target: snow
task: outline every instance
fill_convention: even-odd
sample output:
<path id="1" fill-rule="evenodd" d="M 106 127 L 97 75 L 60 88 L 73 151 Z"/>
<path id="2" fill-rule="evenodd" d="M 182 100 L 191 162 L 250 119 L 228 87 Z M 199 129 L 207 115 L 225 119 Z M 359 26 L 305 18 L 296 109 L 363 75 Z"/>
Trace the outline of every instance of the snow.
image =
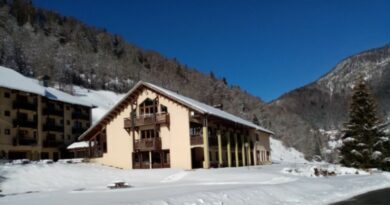
<path id="1" fill-rule="evenodd" d="M 288 167 L 284 168 L 281 172 L 287 174 L 309 177 L 324 177 L 322 176 L 316 176 L 314 171 L 315 169 L 327 171 L 329 173 L 333 173 L 337 175 L 337 176 L 348 175 L 368 175 L 369 173 L 365 171 L 356 169 L 355 168 L 343 167 L 339 165 L 331 164 L 322 164 L 318 163 L 316 164 L 307 164 L 306 166 L 292 167 Z"/>
<path id="2" fill-rule="evenodd" d="M 38 204 L 52 204 L 61 205 L 74 204 L 97 205 L 108 204 L 112 205 L 123 204 L 223 204 L 267 204 L 271 205 L 284 204 L 299 204 L 303 205 L 326 204 L 345 199 L 372 190 L 390 187 L 390 173 L 386 172 L 369 174 L 368 173 L 354 174 L 356 170 L 352 170 L 334 165 L 328 165 L 329 170 L 333 169 L 342 174 L 338 176 L 326 177 L 312 177 L 308 175 L 314 166 L 326 166 L 311 164 L 289 164 L 285 163 L 252 167 L 189 170 L 171 169 L 137 170 L 125 170 L 88 163 L 68 164 L 62 163 L 44 164 L 32 163 L 24 165 L 5 164 L 0 166 L 1 188 L 4 197 L 0 197 L 0 204 L 14 205 L 27 204 L 31 205 Z M 131 187 L 124 189 L 111 189 L 106 186 L 117 181 L 127 183 Z M 298 174 L 284 173 L 291 166 L 305 174 Z"/>
<path id="3" fill-rule="evenodd" d="M 42 96 L 46 97 L 52 100 L 60 101 L 72 104 L 81 105 L 91 107 L 95 104 L 86 102 L 76 97 L 51 87 L 45 87 L 39 84 L 36 79 L 28 78 L 13 70 L 12 69 L 0 66 L 0 87 L 3 87 L 16 90 L 32 93 Z"/>
<path id="4" fill-rule="evenodd" d="M 270 139 L 271 151 L 271 160 L 274 162 L 278 162 L 278 163 L 282 162 L 297 163 L 304 163 L 308 162 L 304 159 L 304 155 L 300 152 L 293 148 L 289 148 L 283 145 L 282 142 L 271 137 Z"/>
<path id="5" fill-rule="evenodd" d="M 69 149 L 74 149 L 81 148 L 85 148 L 89 147 L 89 142 L 87 141 L 81 141 L 79 142 L 75 142 L 71 144 L 66 148 Z M 91 142 L 91 146 L 94 146 L 94 142 Z"/>
<path id="6" fill-rule="evenodd" d="M 141 80 L 135 87 L 142 85 L 142 84 L 147 86 L 160 92 L 196 110 L 202 113 L 216 116 L 225 119 L 232 121 L 236 123 L 244 125 L 269 133 L 274 134 L 272 131 L 268 130 L 257 125 L 249 121 L 243 119 L 224 111 L 203 103 L 185 96 L 179 94 L 175 92 L 171 91 L 150 83 L 142 82 Z"/>

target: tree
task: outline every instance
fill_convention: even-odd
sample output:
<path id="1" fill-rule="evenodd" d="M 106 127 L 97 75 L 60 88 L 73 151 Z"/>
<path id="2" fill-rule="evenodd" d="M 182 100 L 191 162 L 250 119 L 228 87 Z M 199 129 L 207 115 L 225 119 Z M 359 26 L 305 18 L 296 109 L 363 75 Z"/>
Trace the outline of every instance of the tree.
<path id="1" fill-rule="evenodd" d="M 344 143 L 340 149 L 341 159 L 341 163 L 346 166 L 350 166 L 358 168 L 365 168 L 382 167 L 383 165 L 382 161 L 385 157 L 385 150 L 384 146 L 385 135 L 381 128 L 383 127 L 377 115 L 377 106 L 369 88 L 363 78 L 359 78 L 353 89 L 353 93 L 349 110 L 349 121 L 344 126 L 343 135 L 342 139 Z"/>

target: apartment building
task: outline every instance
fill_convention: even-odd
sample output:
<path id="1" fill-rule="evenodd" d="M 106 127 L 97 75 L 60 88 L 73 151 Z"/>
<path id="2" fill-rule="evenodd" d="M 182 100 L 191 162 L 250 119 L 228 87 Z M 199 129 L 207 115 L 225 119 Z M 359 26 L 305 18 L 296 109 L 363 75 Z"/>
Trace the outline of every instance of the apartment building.
<path id="1" fill-rule="evenodd" d="M 145 169 L 156 168 L 179 168 L 186 169 L 220 167 L 233 167 L 258 165 L 270 163 L 271 152 L 269 139 L 273 132 L 224 111 L 184 96 L 177 93 L 146 82 L 138 82 L 119 103 L 115 106 L 99 121 L 80 136 L 79 140 L 84 143 L 78 142 L 81 146 L 75 146 L 71 148 L 79 151 L 85 148 L 86 153 L 96 162 L 111 166 L 132 169 L 141 168 Z"/>
<path id="2" fill-rule="evenodd" d="M 24 76 L 11 69 L 0 66 L 0 159 L 28 159 L 32 160 L 47 159 L 51 159 L 55 160 L 66 157 L 71 157 L 66 149 L 67 145 L 73 143 L 86 130 L 91 126 L 91 110 L 93 105 L 82 101 L 73 96 L 58 90 L 39 83 L 38 81 Z"/>

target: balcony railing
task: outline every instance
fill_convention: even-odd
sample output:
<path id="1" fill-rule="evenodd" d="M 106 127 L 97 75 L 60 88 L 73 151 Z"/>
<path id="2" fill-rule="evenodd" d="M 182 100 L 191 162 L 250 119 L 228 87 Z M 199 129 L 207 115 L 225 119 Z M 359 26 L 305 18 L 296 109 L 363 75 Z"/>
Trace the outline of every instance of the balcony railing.
<path id="1" fill-rule="evenodd" d="M 31 120 L 24 120 L 16 119 L 13 121 L 13 125 L 14 127 L 18 127 L 19 125 L 19 127 L 28 128 L 37 128 L 37 121 Z"/>
<path id="2" fill-rule="evenodd" d="M 64 142 L 60 141 L 52 140 L 44 140 L 43 143 L 43 147 L 50 148 L 48 147 L 53 148 L 53 147 L 55 148 L 59 147 L 64 146 Z"/>
<path id="3" fill-rule="evenodd" d="M 72 133 L 75 134 L 81 134 L 87 129 L 80 127 L 73 127 L 72 129 Z"/>
<path id="4" fill-rule="evenodd" d="M 43 114 L 46 115 L 51 115 L 58 116 L 62 117 L 64 115 L 64 111 L 59 109 L 50 108 L 46 108 L 44 109 L 43 110 Z"/>
<path id="5" fill-rule="evenodd" d="M 64 131 L 64 127 L 63 125 L 59 125 L 51 123 L 46 123 L 48 124 L 44 124 L 43 129 L 43 131 L 49 131 L 62 132 Z"/>
<path id="6" fill-rule="evenodd" d="M 203 143 L 203 136 L 200 134 L 192 134 L 190 137 L 190 144 L 193 145 L 202 145 Z"/>
<path id="7" fill-rule="evenodd" d="M 72 118 L 75 119 L 90 120 L 90 118 L 89 114 L 80 112 L 73 112 L 72 114 Z"/>
<path id="8" fill-rule="evenodd" d="M 17 136 L 13 138 L 13 145 L 16 146 L 20 145 L 29 146 L 37 145 L 37 140 L 35 139 L 24 136 Z"/>
<path id="9" fill-rule="evenodd" d="M 13 106 L 14 109 L 20 109 L 36 111 L 37 109 L 37 103 L 33 102 L 24 101 L 20 99 L 18 99 L 14 101 Z"/>
<path id="10" fill-rule="evenodd" d="M 135 127 L 150 125 L 157 124 L 169 124 L 169 119 L 170 121 L 169 114 L 167 113 L 156 113 L 158 114 L 154 114 L 138 116 L 135 119 L 134 117 L 134 121 L 130 118 L 125 118 L 124 121 L 124 128 L 126 129 L 130 129 L 134 126 Z"/>
<path id="11" fill-rule="evenodd" d="M 134 146 L 135 150 L 145 151 L 156 150 L 160 150 L 161 148 L 161 138 L 157 137 L 158 138 L 141 139 L 135 140 L 135 142 Z"/>

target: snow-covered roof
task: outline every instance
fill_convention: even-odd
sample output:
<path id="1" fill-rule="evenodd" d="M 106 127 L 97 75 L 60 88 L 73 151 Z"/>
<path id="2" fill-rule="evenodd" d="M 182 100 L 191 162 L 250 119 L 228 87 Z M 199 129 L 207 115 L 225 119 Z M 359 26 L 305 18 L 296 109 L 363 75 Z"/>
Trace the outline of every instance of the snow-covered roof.
<path id="1" fill-rule="evenodd" d="M 45 87 L 39 84 L 37 80 L 23 76 L 23 75 L 9 68 L 4 67 L 0 65 L 0 87 L 32 93 L 45 97 L 52 100 L 73 104 L 91 107 L 95 106 L 92 104 L 79 99 L 76 97 L 51 87 Z"/>
<path id="2" fill-rule="evenodd" d="M 163 94 L 164 94 L 168 97 L 172 98 L 189 107 L 203 114 L 206 114 L 211 115 L 235 122 L 235 123 L 243 125 L 254 128 L 258 130 L 272 134 L 274 134 L 273 132 L 257 125 L 249 121 L 243 119 L 227 112 L 216 108 L 188 97 L 184 96 L 172 91 L 163 88 L 150 83 L 142 82 L 141 83 L 145 85 L 147 85 L 146 86 L 156 90 Z"/>
<path id="3" fill-rule="evenodd" d="M 144 86 L 178 102 L 200 113 L 218 117 L 224 119 L 231 121 L 235 123 L 254 128 L 259 131 L 265 132 L 273 135 L 274 133 L 269 130 L 259 126 L 249 121 L 243 119 L 227 112 L 213 107 L 198 101 L 169 90 L 165 89 L 153 84 L 140 81 L 114 106 L 98 121 L 81 135 L 80 134 L 79 140 L 83 139 L 90 133 L 98 132 L 99 128 L 101 130 L 103 125 L 112 119 L 113 113 L 115 113 L 117 108 L 121 105 L 127 103 L 126 101 L 133 93 L 135 91 L 142 86 Z"/>
<path id="4" fill-rule="evenodd" d="M 89 146 L 89 142 L 87 141 L 78 141 L 80 142 L 75 142 L 71 144 L 66 148 L 68 149 L 75 149 L 88 148 Z M 91 146 L 93 147 L 94 146 L 94 142 L 91 142 Z"/>

